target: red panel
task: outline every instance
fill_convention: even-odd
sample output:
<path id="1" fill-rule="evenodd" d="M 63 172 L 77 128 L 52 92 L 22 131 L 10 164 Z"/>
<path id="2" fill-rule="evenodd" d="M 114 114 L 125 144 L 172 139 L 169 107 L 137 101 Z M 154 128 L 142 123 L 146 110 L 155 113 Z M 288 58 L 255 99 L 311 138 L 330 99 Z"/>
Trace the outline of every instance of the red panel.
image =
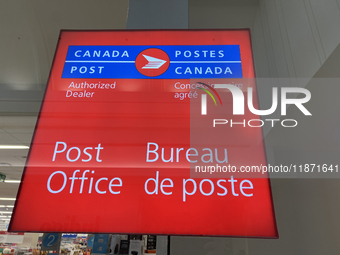
<path id="1" fill-rule="evenodd" d="M 243 78 L 254 78 L 254 73 L 249 30 L 174 31 L 62 31 L 44 99 L 17 199 L 10 227 L 10 231 L 100 233 L 142 233 L 155 234 L 265 237 L 274 238 L 278 236 L 276 226 L 269 181 L 266 176 L 252 179 L 253 196 L 233 196 L 229 175 L 222 184 L 228 189 L 228 194 L 224 196 L 217 195 L 224 190 L 217 185 L 219 179 L 210 178 L 215 188 L 214 193 L 208 196 L 202 195 L 199 191 L 183 200 L 183 181 L 190 179 L 190 164 L 186 159 L 185 151 L 190 147 L 190 99 L 180 100 L 174 97 L 174 83 L 179 82 L 185 84 L 190 83 L 190 79 L 139 79 L 61 78 L 69 45 L 239 45 L 240 49 Z M 165 159 L 170 158 L 170 148 L 185 148 L 179 154 L 179 162 L 147 161 L 147 145 L 151 142 L 160 145 L 159 156 L 161 158 L 161 148 L 165 148 Z M 158 185 L 166 178 L 172 179 L 173 187 L 164 187 L 162 192 L 159 186 L 157 194 L 146 194 L 145 183 L 150 178 L 155 178 L 158 172 Z M 99 89 L 73 88 L 71 83 L 76 84 L 87 83 L 100 84 L 109 84 L 107 88 Z M 265 153 L 261 142 L 255 150 L 260 162 L 265 164 Z M 67 97 L 67 90 L 85 93 L 85 97 Z M 234 188 L 239 193 L 241 179 L 237 179 Z M 149 180 L 148 190 L 152 192 L 155 182 Z M 206 182 L 202 187 L 208 193 L 210 183 Z M 261 130 L 253 134 L 262 140 Z M 236 164 L 242 164 L 242 157 L 238 157 Z M 166 180 L 162 184 L 170 186 L 170 181 Z M 198 186 L 202 179 L 195 179 Z M 85 174 L 85 180 L 78 179 Z M 188 189 L 193 190 L 188 181 Z M 69 179 L 74 175 L 76 179 Z"/>

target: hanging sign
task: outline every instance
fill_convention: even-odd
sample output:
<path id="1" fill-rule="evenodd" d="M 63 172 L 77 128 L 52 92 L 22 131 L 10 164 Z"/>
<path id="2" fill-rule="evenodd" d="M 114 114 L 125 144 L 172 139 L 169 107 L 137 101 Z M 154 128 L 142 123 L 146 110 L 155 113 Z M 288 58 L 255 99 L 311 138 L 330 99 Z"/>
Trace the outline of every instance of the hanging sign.
<path id="1" fill-rule="evenodd" d="M 242 165 L 266 165 L 266 160 L 261 127 L 246 126 L 250 117 L 252 126 L 258 126 L 255 121 L 261 119 L 247 111 L 241 117 L 232 115 L 234 89 L 246 96 L 246 87 L 252 87 L 254 108 L 258 106 L 249 30 L 209 30 L 121 31 L 62 31 L 60 37 L 49 79 L 10 226 L 10 231 L 98 233 L 192 235 L 259 237 L 276 238 L 277 233 L 269 180 L 267 174 L 243 175 L 238 173 Z M 233 117 L 233 127 L 222 125 L 229 117 Z M 35 205 L 37 197 L 44 205 L 44 209 Z M 217 116 L 220 110 L 224 117 Z"/>

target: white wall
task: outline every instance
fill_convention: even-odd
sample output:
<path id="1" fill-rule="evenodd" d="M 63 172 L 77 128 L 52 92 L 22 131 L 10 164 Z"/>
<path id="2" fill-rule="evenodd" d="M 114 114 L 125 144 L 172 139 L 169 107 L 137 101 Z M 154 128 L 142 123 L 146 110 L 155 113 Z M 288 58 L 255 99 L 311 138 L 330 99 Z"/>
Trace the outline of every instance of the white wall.
<path id="1" fill-rule="evenodd" d="M 337 69 L 340 65 L 339 48 L 333 53 L 340 41 L 340 0 L 278 0 L 240 1 L 244 8 L 235 1 L 193 1 L 190 16 L 189 28 L 234 28 L 247 26 L 251 28 L 256 72 L 257 77 L 270 79 L 265 80 L 276 86 L 307 86 L 314 97 L 310 107 L 314 114 L 312 119 L 305 120 L 297 130 L 284 132 L 278 129 L 266 130 L 266 144 L 269 151 L 269 160 L 275 163 L 288 162 L 292 160 L 308 163 L 320 160 L 335 160 L 339 154 L 340 140 L 337 135 L 340 125 L 332 120 L 332 116 L 337 119 L 335 111 L 340 108 L 340 104 L 336 98 L 340 91 L 334 86 L 332 91 L 309 82 L 312 77 L 323 77 L 320 73 L 339 78 Z M 224 254 L 243 255 L 299 255 L 340 254 L 340 244 L 337 240 L 340 235 L 340 222 L 337 217 L 340 213 L 340 179 L 272 179 L 272 188 L 278 228 L 280 236 L 278 240 L 192 237 L 171 237 L 171 254 L 181 255 L 187 254 L 204 255 Z M 258 83 L 258 88 L 261 106 L 268 106 L 271 102 L 269 90 L 270 86 L 262 86 Z M 292 80 L 282 80 L 278 82 L 277 78 L 293 78 Z M 298 114 L 294 109 L 290 109 L 294 116 Z M 239 23 L 235 17 L 239 17 Z M 295 80 L 294 78 L 306 78 Z M 202 19 L 203 15 L 207 22 Z"/>
<path id="2" fill-rule="evenodd" d="M 253 43 L 257 75 L 257 77 L 288 78 L 311 78 L 331 54 L 340 42 L 340 4 L 338 0 L 260 0 L 256 19 L 253 30 Z"/>

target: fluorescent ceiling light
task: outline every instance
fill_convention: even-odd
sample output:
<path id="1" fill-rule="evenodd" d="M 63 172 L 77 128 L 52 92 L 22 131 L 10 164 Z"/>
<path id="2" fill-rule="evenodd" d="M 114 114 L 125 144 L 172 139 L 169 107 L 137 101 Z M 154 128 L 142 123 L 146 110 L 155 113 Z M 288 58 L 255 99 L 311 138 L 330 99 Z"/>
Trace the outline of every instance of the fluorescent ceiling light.
<path id="1" fill-rule="evenodd" d="M 15 206 L 13 205 L 0 205 L 0 208 L 5 208 L 3 207 L 12 208 Z"/>
<path id="2" fill-rule="evenodd" d="M 5 183 L 19 183 L 22 181 L 18 180 L 5 180 Z"/>
<path id="3" fill-rule="evenodd" d="M 30 146 L 18 145 L 0 145 L 0 149 L 28 149 L 29 147 Z"/>
<path id="4" fill-rule="evenodd" d="M 6 211 L 0 211 L 0 214 L 12 214 L 12 212 Z"/>
<path id="5" fill-rule="evenodd" d="M 0 218 L 2 218 L 6 217 L 7 219 L 7 216 L 1 215 L 0 214 Z"/>
<path id="6" fill-rule="evenodd" d="M 17 199 L 15 198 L 1 198 L 0 196 L 0 200 L 10 200 L 15 201 Z"/>

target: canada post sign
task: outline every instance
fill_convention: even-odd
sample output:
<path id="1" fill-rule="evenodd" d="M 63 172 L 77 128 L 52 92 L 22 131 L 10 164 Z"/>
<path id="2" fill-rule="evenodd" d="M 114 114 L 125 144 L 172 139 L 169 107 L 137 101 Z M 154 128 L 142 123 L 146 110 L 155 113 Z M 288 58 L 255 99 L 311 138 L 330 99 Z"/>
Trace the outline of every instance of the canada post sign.
<path id="1" fill-rule="evenodd" d="M 204 173 L 192 174 L 192 169 L 204 169 L 208 163 L 219 169 L 229 169 L 231 164 L 236 168 L 242 164 L 266 164 L 261 128 L 234 128 L 217 138 L 210 124 L 215 110 L 231 104 L 229 93 L 218 91 L 219 106 L 213 96 L 215 83 L 241 84 L 242 79 L 255 78 L 253 65 L 249 30 L 170 30 L 166 31 L 62 31 L 22 179 L 9 229 L 13 231 L 84 233 L 116 233 L 225 236 L 277 238 L 277 233 L 269 180 L 267 175 L 254 178 L 233 173 L 223 173 L 215 176 Z M 205 100 L 207 114 L 201 114 L 201 98 Z M 252 83 L 253 93 L 256 98 L 256 86 Z M 258 107 L 258 102 L 253 100 L 254 107 Z M 202 142 L 197 137 L 207 139 Z M 251 116 L 246 112 L 244 116 Z"/>
<path id="2" fill-rule="evenodd" d="M 62 78 L 107 78 L 138 79 L 148 79 L 152 78 L 165 79 L 215 78 L 242 78 L 242 72 L 239 45 L 215 45 L 165 46 L 154 45 L 150 46 L 69 46 Z M 149 76 L 145 71 L 152 70 L 156 71 Z"/>

